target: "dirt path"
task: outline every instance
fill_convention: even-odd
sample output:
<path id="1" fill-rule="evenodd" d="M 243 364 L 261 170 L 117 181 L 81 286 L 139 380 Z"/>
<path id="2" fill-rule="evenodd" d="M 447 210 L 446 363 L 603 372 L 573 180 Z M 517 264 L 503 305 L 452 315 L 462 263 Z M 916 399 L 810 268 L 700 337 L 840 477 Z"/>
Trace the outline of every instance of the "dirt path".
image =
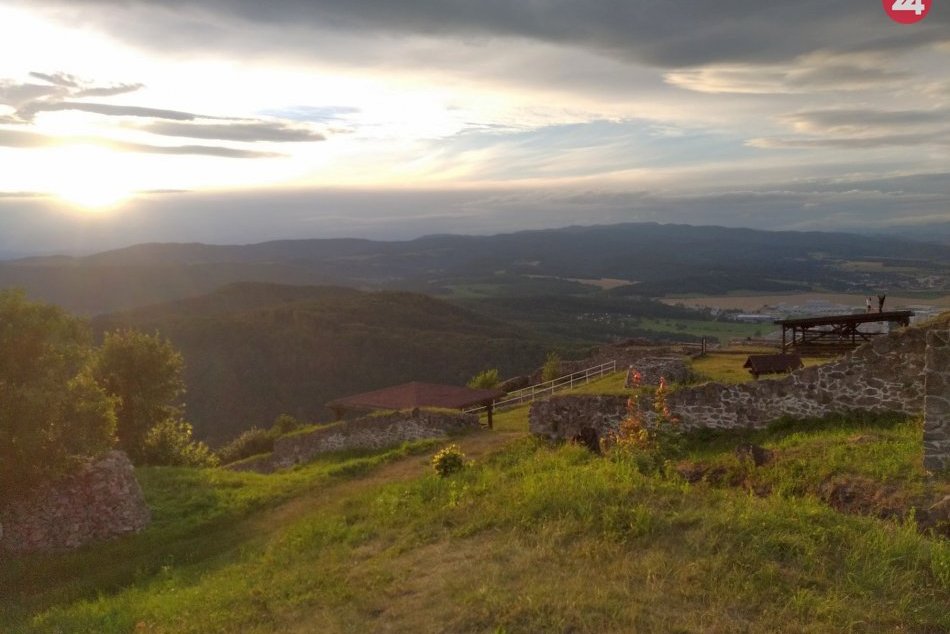
<path id="1" fill-rule="evenodd" d="M 360 477 L 327 481 L 318 488 L 303 493 L 267 511 L 256 513 L 246 521 L 255 527 L 279 526 L 310 513 L 316 509 L 329 506 L 353 495 L 389 483 L 409 480 L 423 475 L 430 470 L 429 461 L 436 448 L 426 454 L 409 456 L 381 466 Z M 468 459 L 479 460 L 499 450 L 511 441 L 525 436 L 526 432 L 481 431 L 448 440 L 444 444 L 457 444 Z"/>

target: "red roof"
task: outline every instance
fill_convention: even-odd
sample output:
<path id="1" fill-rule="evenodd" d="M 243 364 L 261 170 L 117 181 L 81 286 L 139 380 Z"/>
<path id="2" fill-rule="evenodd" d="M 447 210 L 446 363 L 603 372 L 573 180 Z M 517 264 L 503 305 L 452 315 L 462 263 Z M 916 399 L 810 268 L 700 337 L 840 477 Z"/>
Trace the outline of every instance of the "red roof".
<path id="1" fill-rule="evenodd" d="M 504 392 L 497 390 L 473 389 L 465 387 L 417 382 L 411 382 L 399 385 L 337 399 L 328 403 L 328 407 L 336 407 L 366 409 L 388 409 L 395 410 L 431 407 L 458 409 L 479 405 L 503 396 Z"/>

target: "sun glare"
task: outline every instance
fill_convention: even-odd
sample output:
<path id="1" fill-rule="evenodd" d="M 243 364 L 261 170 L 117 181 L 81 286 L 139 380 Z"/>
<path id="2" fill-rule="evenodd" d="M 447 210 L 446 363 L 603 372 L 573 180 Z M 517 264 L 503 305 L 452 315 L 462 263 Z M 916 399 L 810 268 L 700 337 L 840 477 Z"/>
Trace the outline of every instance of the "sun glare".
<path id="1" fill-rule="evenodd" d="M 57 150 L 51 162 L 49 192 L 72 207 L 89 212 L 100 212 L 115 208 L 133 196 L 134 191 L 130 185 L 127 162 L 120 153 L 96 146 L 82 145 L 64 147 Z"/>

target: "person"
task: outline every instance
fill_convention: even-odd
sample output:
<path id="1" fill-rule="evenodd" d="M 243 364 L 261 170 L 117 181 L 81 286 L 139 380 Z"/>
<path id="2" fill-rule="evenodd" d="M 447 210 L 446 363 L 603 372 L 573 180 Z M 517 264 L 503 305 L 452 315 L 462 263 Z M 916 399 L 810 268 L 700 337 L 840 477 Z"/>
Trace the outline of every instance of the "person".
<path id="1" fill-rule="evenodd" d="M 872 303 L 871 296 L 867 296 L 866 299 L 866 311 L 867 313 L 871 313 L 872 309 Z"/>
<path id="2" fill-rule="evenodd" d="M 880 295 L 878 295 L 878 308 L 879 306 L 878 312 L 881 313 L 883 312 L 883 308 L 886 297 L 885 293 Z"/>

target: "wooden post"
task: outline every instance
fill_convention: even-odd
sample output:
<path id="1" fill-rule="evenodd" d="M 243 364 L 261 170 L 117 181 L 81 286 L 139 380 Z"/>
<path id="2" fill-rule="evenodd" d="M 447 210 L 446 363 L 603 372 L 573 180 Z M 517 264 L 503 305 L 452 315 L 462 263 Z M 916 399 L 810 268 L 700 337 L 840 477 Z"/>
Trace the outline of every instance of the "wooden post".
<path id="1" fill-rule="evenodd" d="M 489 430 L 493 429 L 493 402 L 489 402 L 487 405 L 487 420 Z"/>

